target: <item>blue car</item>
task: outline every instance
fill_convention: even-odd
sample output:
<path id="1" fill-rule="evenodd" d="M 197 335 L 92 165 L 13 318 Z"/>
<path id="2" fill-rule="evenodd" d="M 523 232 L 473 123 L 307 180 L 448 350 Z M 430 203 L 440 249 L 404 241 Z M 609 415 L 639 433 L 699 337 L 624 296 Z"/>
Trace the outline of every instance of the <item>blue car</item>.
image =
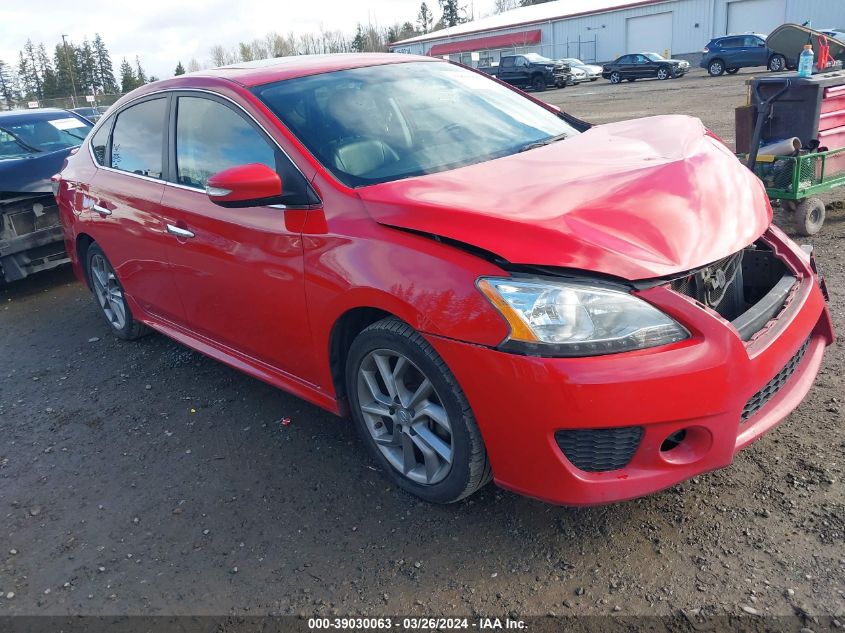
<path id="1" fill-rule="evenodd" d="M 74 148 L 79 147 L 93 126 L 90 121 L 74 113 L 58 109 L 35 109 L 4 112 L 0 112 L 0 284 L 21 279 L 35 272 L 52 268 L 67 262 L 58 210 L 53 193 L 51 177 L 61 170 L 64 160 Z"/>
<path id="2" fill-rule="evenodd" d="M 758 34 L 745 34 L 724 36 L 711 40 L 704 49 L 704 54 L 699 65 L 707 70 L 711 76 L 720 76 L 725 73 L 734 74 L 741 68 L 754 67 L 766 67 L 773 72 L 781 72 L 796 67 L 797 60 L 789 60 L 784 55 L 774 52 L 766 46 L 766 35 Z"/>

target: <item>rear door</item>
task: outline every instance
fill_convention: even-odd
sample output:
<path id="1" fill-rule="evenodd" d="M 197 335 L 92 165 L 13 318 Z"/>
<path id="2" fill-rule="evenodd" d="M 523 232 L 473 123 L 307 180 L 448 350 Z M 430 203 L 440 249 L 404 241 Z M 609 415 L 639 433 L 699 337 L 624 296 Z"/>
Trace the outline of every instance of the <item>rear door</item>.
<path id="1" fill-rule="evenodd" d="M 315 364 L 307 341 L 310 336 L 304 291 L 301 223 L 292 221 L 292 211 L 320 202 L 304 177 L 263 130 L 243 110 L 221 97 L 199 92 L 174 94 L 171 110 L 170 170 L 162 201 L 169 235 L 168 248 L 176 282 L 185 308 L 187 327 L 197 336 L 308 381 L 315 377 Z M 267 206 L 228 209 L 212 203 L 204 191 L 208 177 L 229 167 L 259 162 L 276 170 L 281 177 L 286 207 Z"/>
<path id="2" fill-rule="evenodd" d="M 163 174 L 166 169 L 165 141 L 168 97 L 160 95 L 143 99 L 125 108 L 98 130 L 93 140 L 93 155 L 99 167 L 90 185 L 89 198 L 82 202 L 91 232 L 114 268 L 128 298 L 147 312 L 169 321 L 180 322 L 183 318 L 182 306 L 172 280 L 165 250 L 168 241 L 160 205 L 164 189 Z"/>

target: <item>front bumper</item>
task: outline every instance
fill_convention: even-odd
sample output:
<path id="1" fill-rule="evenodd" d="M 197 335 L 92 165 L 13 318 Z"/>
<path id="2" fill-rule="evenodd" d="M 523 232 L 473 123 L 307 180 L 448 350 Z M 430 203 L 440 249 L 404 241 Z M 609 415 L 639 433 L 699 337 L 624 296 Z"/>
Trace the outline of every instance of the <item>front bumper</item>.
<path id="1" fill-rule="evenodd" d="M 18 237 L 0 240 L 0 277 L 7 282 L 17 281 L 26 277 L 31 274 L 56 267 L 69 261 L 64 248 L 62 227 L 58 225 L 38 230 Z"/>
<path id="2" fill-rule="evenodd" d="M 435 336 L 427 337 L 458 379 L 474 412 L 486 444 L 496 482 L 503 487 L 550 502 L 571 505 L 603 504 L 645 495 L 731 463 L 735 454 L 782 421 L 802 400 L 811 387 L 821 365 L 824 348 L 833 341 L 832 323 L 817 280 L 806 261 L 805 274 L 787 308 L 760 336 L 745 344 L 724 319 L 665 287 L 654 287 L 640 294 L 684 324 L 692 331 L 692 338 L 670 346 L 614 355 L 571 359 L 519 356 Z M 603 472 L 588 472 L 577 467 L 564 454 L 555 437 L 557 432 L 581 429 L 617 429 L 621 427 L 642 427 L 641 435 L 630 459 L 623 467 Z M 684 438 L 668 451 L 666 441 L 684 430 Z M 749 417 L 749 404 L 759 404 L 761 392 L 766 396 Z M 772 388 L 776 376 L 784 378 Z"/>

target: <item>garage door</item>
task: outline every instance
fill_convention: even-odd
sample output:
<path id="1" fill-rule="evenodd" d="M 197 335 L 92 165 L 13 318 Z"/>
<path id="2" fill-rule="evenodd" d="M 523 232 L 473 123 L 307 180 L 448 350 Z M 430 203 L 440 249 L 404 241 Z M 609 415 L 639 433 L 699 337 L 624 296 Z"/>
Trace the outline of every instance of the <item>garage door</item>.
<path id="1" fill-rule="evenodd" d="M 752 32 L 768 34 L 778 26 L 784 23 L 786 11 L 786 0 L 736 0 L 728 4 L 726 33 L 732 34 Z"/>
<path id="2" fill-rule="evenodd" d="M 671 55 L 672 45 L 673 15 L 671 11 L 658 14 L 627 19 L 626 34 L 627 53 L 648 52 L 656 52 L 661 54 L 668 49 Z"/>

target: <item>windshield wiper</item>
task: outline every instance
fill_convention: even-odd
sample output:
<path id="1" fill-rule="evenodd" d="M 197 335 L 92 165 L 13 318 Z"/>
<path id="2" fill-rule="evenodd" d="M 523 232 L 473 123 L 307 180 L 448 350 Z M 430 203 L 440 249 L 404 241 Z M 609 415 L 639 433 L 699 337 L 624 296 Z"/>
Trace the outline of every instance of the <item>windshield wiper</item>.
<path id="1" fill-rule="evenodd" d="M 533 149 L 545 146 L 558 141 L 563 140 L 569 137 L 569 133 L 564 133 L 554 136 L 538 141 L 527 144 L 523 146 L 519 149 L 519 153 L 527 151 Z"/>
<path id="2" fill-rule="evenodd" d="M 0 131 L 7 134 L 12 137 L 14 141 L 24 149 L 33 152 L 41 152 L 44 151 L 28 144 L 24 141 L 16 134 L 5 128 L 0 127 Z"/>

